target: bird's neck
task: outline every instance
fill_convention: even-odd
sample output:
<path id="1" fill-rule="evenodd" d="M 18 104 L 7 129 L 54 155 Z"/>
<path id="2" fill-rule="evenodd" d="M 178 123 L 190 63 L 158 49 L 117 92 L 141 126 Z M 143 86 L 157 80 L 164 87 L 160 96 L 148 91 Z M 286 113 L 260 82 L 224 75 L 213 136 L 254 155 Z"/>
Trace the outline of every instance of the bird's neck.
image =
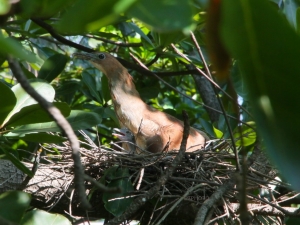
<path id="1" fill-rule="evenodd" d="M 142 120 L 143 111 L 146 109 L 146 104 L 142 100 L 134 85 L 133 80 L 130 74 L 126 71 L 122 71 L 118 74 L 114 74 L 114 76 L 110 76 L 109 82 L 112 100 L 113 100 L 115 111 L 120 122 L 122 126 L 129 128 L 131 132 L 136 133 L 140 124 Z"/>

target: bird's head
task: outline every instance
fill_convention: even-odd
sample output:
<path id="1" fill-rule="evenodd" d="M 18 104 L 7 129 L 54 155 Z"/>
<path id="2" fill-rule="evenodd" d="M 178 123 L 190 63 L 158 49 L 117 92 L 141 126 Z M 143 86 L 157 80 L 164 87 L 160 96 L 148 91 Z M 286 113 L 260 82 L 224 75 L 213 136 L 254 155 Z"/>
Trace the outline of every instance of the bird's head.
<path id="1" fill-rule="evenodd" d="M 129 129 L 125 128 L 117 129 L 119 128 L 115 128 L 113 129 L 114 133 L 112 133 L 113 135 L 122 141 L 126 141 L 135 142 L 135 138 L 131 131 Z"/>
<path id="2" fill-rule="evenodd" d="M 126 70 L 121 64 L 121 63 L 108 53 L 104 52 L 94 52 L 92 53 L 75 53 L 74 52 L 73 57 L 88 61 L 98 69 L 104 73 L 108 78 L 113 78 L 111 77 L 115 75 L 121 73 L 125 70 L 126 72 Z"/>

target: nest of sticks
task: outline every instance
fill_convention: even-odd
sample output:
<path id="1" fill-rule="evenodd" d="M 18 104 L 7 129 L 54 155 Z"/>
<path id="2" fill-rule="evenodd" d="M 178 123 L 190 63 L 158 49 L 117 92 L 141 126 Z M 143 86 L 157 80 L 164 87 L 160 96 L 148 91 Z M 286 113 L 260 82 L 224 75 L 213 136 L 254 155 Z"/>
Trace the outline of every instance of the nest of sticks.
<path id="1" fill-rule="evenodd" d="M 190 153 L 183 153 L 181 159 L 173 164 L 179 152 L 171 152 L 135 154 L 122 150 L 122 147 L 112 148 L 105 146 L 96 146 L 92 140 L 82 132 L 85 139 L 81 144 L 81 155 L 86 174 L 98 181 L 103 177 L 108 169 L 114 167 L 129 172 L 125 177 L 116 177 L 112 179 L 124 179 L 132 184 L 133 188 L 127 195 L 134 199 L 144 196 L 148 200 L 146 204 L 135 203 L 135 210 L 130 207 L 124 211 L 130 216 L 126 221 L 133 219 L 139 220 L 146 225 L 150 220 L 152 224 L 176 224 L 191 224 L 197 219 L 212 224 L 219 221 L 235 223 L 241 212 L 240 207 L 242 203 L 240 194 L 244 189 L 251 223 L 258 224 L 264 221 L 274 221 L 278 224 L 282 223 L 284 216 L 298 213 L 292 208 L 279 206 L 278 202 L 282 203 L 299 195 L 292 191 L 274 197 L 273 193 L 270 188 L 271 184 L 280 187 L 288 188 L 287 184 L 275 180 L 277 172 L 270 164 L 257 144 L 246 162 L 247 166 L 246 183 L 242 183 L 241 173 L 237 173 L 236 158 L 229 141 L 225 140 L 213 140 L 209 142 L 205 149 Z M 35 176 L 27 185 L 25 190 L 33 194 L 33 199 L 44 204 L 36 204 L 45 206 L 47 201 L 47 207 L 60 212 L 67 212 L 72 216 L 83 216 L 76 200 L 76 192 L 73 196 L 73 176 L 72 172 L 73 164 L 69 145 L 66 141 L 63 146 L 53 145 L 42 146 L 49 154 L 53 148 L 58 149 L 61 155 L 59 160 L 49 160 L 49 155 L 41 157 L 48 162 L 40 165 Z M 103 190 L 93 192 L 94 182 L 86 181 L 87 191 L 90 195 L 93 208 L 89 213 L 90 217 L 110 219 L 114 217 L 103 206 L 102 198 Z M 267 197 L 260 197 L 257 193 L 263 190 L 267 193 Z M 119 225 L 124 218 L 119 217 Z M 108 184 L 112 180 L 103 182 Z"/>

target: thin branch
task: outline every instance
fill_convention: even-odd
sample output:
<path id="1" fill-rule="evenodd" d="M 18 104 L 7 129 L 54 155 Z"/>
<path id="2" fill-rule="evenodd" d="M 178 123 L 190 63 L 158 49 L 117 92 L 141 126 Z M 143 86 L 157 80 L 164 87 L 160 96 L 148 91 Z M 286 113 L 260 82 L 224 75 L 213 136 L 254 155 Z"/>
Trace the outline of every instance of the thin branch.
<path id="1" fill-rule="evenodd" d="M 195 219 L 194 225 L 202 225 L 206 219 L 206 217 L 211 208 L 222 198 L 227 191 L 233 187 L 235 183 L 234 181 L 235 180 L 231 178 L 228 182 L 223 185 L 217 190 L 212 194 L 210 198 L 204 201 L 197 213 L 197 215 Z"/>
<path id="2" fill-rule="evenodd" d="M 34 90 L 26 78 L 18 62 L 9 55 L 8 60 L 12 72 L 24 90 L 34 99 L 38 102 L 45 111 L 47 111 L 50 116 L 67 136 L 72 150 L 72 156 L 74 163 L 74 174 L 75 176 L 74 181 L 77 192 L 81 202 L 82 206 L 87 209 L 91 207 L 87 199 L 85 194 L 84 177 L 84 172 L 80 157 L 80 148 L 79 143 L 75 134 L 72 128 L 68 122 L 57 108 L 53 106 L 53 104 L 47 101 L 38 93 Z"/>
<path id="3" fill-rule="evenodd" d="M 38 25 L 43 28 L 50 33 L 52 37 L 64 44 L 86 52 L 95 52 L 94 50 L 81 45 L 71 41 L 58 34 L 52 26 L 46 23 L 42 20 L 41 19 L 31 18 L 32 21 Z"/>

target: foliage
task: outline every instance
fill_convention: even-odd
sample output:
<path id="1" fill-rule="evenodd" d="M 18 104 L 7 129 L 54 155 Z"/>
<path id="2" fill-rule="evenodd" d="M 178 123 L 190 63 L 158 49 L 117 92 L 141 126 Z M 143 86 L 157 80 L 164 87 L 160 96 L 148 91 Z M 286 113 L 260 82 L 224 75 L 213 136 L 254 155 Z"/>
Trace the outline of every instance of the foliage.
<path id="1" fill-rule="evenodd" d="M 39 143 L 62 143 L 65 139 L 57 126 L 52 120 L 21 87 L 12 76 L 6 59 L 7 53 L 19 59 L 23 72 L 37 91 L 60 110 L 75 130 L 86 129 L 94 142 L 98 144 L 107 144 L 112 140 L 111 135 L 112 128 L 119 126 L 111 102 L 106 78 L 86 62 L 69 58 L 76 51 L 90 48 L 100 51 L 110 52 L 130 63 L 129 72 L 133 75 L 137 89 L 147 104 L 180 118 L 182 108 L 189 112 L 191 124 L 198 129 L 205 130 L 213 138 L 229 138 L 232 129 L 237 147 L 247 146 L 250 154 L 256 140 L 260 138 L 256 133 L 256 125 L 269 155 L 279 168 L 282 174 L 296 189 L 300 189 L 299 179 L 295 172 L 299 166 L 297 140 L 300 125 L 299 116 L 298 85 L 300 40 L 298 35 L 300 30 L 299 1 L 295 0 L 280 1 L 254 0 L 223 0 L 220 9 L 220 21 L 214 20 L 212 24 L 219 28 L 221 41 L 230 56 L 234 59 L 230 74 L 226 79 L 233 82 L 221 81 L 218 84 L 223 91 L 216 90 L 224 106 L 224 110 L 230 117 L 228 125 L 223 115 L 215 124 L 209 120 L 209 116 L 202 105 L 203 101 L 197 90 L 188 61 L 205 72 L 204 63 L 198 53 L 196 44 L 190 37 L 189 30 L 193 30 L 197 41 L 203 51 L 205 60 L 210 65 L 205 37 L 206 1 L 189 1 L 171 0 L 167 1 L 127 0 L 100 1 L 92 0 L 87 5 L 85 0 L 51 1 L 20 0 L 15 3 L 3 0 L 0 5 L 0 65 L 0 103 L 1 153 L 25 173 L 33 175 L 20 161 L 29 156 L 19 149 L 34 152 Z M 136 63 L 130 55 L 133 55 L 175 89 L 171 90 L 168 86 L 131 65 Z M 241 112 L 236 112 L 235 101 L 227 97 L 224 92 L 232 93 L 232 86 L 239 99 Z M 187 58 L 183 58 L 172 46 L 172 42 Z M 191 96 L 186 98 L 181 93 Z"/>

